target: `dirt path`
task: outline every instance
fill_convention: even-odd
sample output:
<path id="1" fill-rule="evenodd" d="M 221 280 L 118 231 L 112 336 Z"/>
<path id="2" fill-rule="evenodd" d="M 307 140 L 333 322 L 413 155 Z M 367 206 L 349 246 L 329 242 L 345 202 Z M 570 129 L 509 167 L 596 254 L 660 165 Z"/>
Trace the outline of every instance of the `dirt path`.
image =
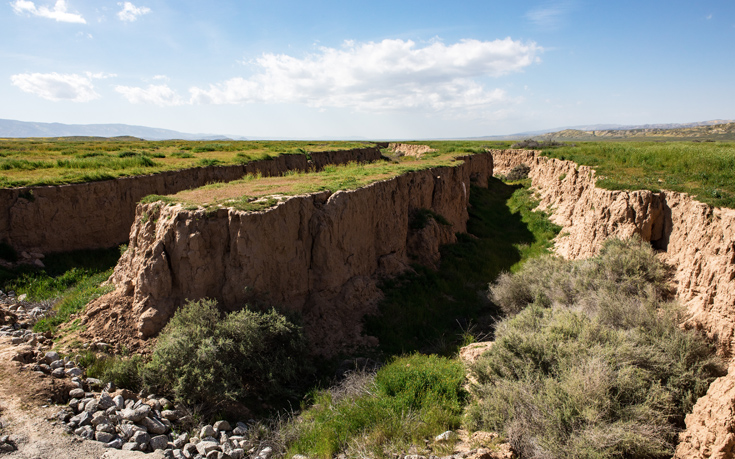
<path id="1" fill-rule="evenodd" d="M 65 391 L 68 393 L 70 383 L 65 380 L 58 380 L 49 376 L 42 377 L 30 371 L 20 371 L 21 364 L 11 360 L 23 347 L 10 344 L 10 339 L 2 337 L 0 343 L 0 436 L 9 435 L 17 450 L 7 453 L 0 452 L 1 459 L 101 459 L 132 459 L 136 458 L 161 459 L 162 455 L 157 453 L 149 454 L 114 450 L 110 450 L 100 443 L 92 441 L 86 441 L 66 432 L 63 424 L 55 420 L 56 413 L 61 409 L 61 405 L 53 404 L 54 400 L 61 401 Z"/>

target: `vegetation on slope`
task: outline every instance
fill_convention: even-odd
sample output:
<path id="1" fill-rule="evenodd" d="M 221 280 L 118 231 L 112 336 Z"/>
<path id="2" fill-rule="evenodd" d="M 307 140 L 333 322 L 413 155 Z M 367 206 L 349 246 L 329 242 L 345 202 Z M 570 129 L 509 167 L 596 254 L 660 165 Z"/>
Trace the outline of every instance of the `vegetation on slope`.
<path id="1" fill-rule="evenodd" d="M 611 458 L 620 457 L 641 458 L 670 457 L 676 444 L 676 434 L 683 425 L 684 417 L 715 378 L 724 374 L 724 368 L 702 336 L 680 329 L 681 310 L 677 304 L 665 301 L 665 269 L 648 245 L 635 238 L 626 241 L 608 240 L 596 258 L 573 262 L 547 257 L 530 260 L 518 273 L 502 275 L 490 288 L 490 295 L 509 316 L 497 325 L 494 344 L 472 369 L 479 383 L 473 391 L 477 401 L 468 410 L 467 421 L 470 428 L 493 430 L 503 434 L 521 458 Z"/>
<path id="2" fill-rule="evenodd" d="M 467 234 L 458 234 L 458 243 L 442 247 L 442 259 L 438 272 L 419 265 L 413 266 L 414 270 L 385 282 L 382 287 L 385 297 L 378 316 L 366 319 L 366 334 L 378 337 L 383 355 L 393 355 L 418 351 L 452 356 L 461 345 L 473 339 L 473 335 L 487 335 L 498 311 L 482 294 L 489 280 L 496 278 L 503 270 L 513 270 L 527 259 L 549 251 L 552 240 L 561 229 L 549 221 L 545 213 L 532 211 L 537 205 L 527 183 L 505 183 L 493 177 L 487 188 L 471 187 L 468 228 Z"/>
<path id="3" fill-rule="evenodd" d="M 588 165 L 595 168 L 598 179 L 598 186 L 608 189 L 623 189 L 627 190 L 644 189 L 659 191 L 663 189 L 690 193 L 699 200 L 714 206 L 735 208 L 735 143 L 729 142 L 585 142 L 573 147 L 565 147 L 543 150 L 543 155 L 556 158 L 570 160 L 582 165 Z"/>
<path id="4" fill-rule="evenodd" d="M 60 254 L 49 254 L 44 259 L 45 268 L 39 270 L 34 267 L 20 265 L 13 269 L 0 268 L 0 289 L 6 292 L 13 289 L 18 295 L 27 294 L 27 300 L 37 302 L 46 301 L 54 303 L 53 314 L 38 321 L 33 329 L 37 332 L 54 331 L 57 326 L 68 321 L 71 315 L 80 311 L 88 302 L 109 290 L 109 287 L 99 287 L 109 277 L 120 255 L 120 249 L 116 247 L 111 249 L 97 250 L 85 250 Z"/>

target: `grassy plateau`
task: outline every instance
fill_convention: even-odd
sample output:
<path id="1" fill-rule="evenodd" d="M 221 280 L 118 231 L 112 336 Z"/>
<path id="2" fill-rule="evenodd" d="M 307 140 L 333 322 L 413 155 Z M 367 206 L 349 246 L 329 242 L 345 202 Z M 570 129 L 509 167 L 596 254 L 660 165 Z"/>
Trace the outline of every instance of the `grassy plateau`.
<path id="1" fill-rule="evenodd" d="M 306 154 L 317 151 L 341 150 L 371 146 L 372 142 L 248 141 L 224 141 L 216 142 L 194 141 L 90 140 L 40 139 L 0 139 L 0 188 L 90 182 L 118 177 L 150 174 L 164 171 L 206 166 L 242 164 L 257 160 L 267 159 L 284 154 Z"/>

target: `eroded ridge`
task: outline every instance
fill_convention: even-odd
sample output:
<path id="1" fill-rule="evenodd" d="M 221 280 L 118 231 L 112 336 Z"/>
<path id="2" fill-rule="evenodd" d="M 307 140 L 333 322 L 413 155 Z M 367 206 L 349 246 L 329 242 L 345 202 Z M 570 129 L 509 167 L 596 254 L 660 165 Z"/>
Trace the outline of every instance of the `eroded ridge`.
<path id="1" fill-rule="evenodd" d="M 157 334 L 186 299 L 214 298 L 226 309 L 235 310 L 247 304 L 272 306 L 301 314 L 315 354 L 330 355 L 352 347 L 375 344 L 375 339 L 362 335 L 361 320 L 367 314 L 374 313 L 382 294 L 377 286 L 379 280 L 405 271 L 413 260 L 430 264 L 438 262 L 440 245 L 456 241 L 455 233 L 466 231 L 470 183 L 486 187 L 493 168 L 491 154 L 479 154 L 454 159 L 452 165 L 418 170 L 348 191 L 322 191 L 305 195 L 289 196 L 265 211 L 249 212 L 230 207 L 208 209 L 161 202 L 139 205 L 130 235 L 130 244 L 111 278 L 117 289 L 90 304 L 85 314 L 87 337 L 123 343 L 136 348 L 142 341 Z M 411 225 L 415 212 L 424 210 L 437 218 L 426 218 L 424 226 Z"/>
<path id="2" fill-rule="evenodd" d="M 309 157 L 301 154 L 285 154 L 265 160 L 259 160 L 237 165 L 200 167 L 78 184 L 0 189 L 0 241 L 9 243 L 19 252 L 24 251 L 46 253 L 111 247 L 127 241 L 134 218 L 136 205 L 145 196 L 153 194 L 166 195 L 216 182 L 227 182 L 239 179 L 248 174 L 259 174 L 263 176 L 276 176 L 291 171 L 319 170 L 330 164 L 344 164 L 350 162 L 369 162 L 381 159 L 380 144 L 374 147 L 309 153 Z"/>
<path id="3" fill-rule="evenodd" d="M 541 198 L 540 207 L 552 210 L 552 220 L 564 228 L 556 243 L 556 252 L 569 259 L 586 258 L 596 253 L 608 237 L 628 237 L 636 233 L 661 251 L 661 255 L 674 269 L 673 285 L 677 296 L 687 308 L 688 316 L 684 326 L 702 331 L 717 344 L 718 353 L 731 361 L 728 374 L 716 380 L 686 418 L 686 430 L 682 432 L 675 458 L 733 457 L 735 442 L 735 367 L 732 362 L 735 331 L 735 210 L 712 207 L 697 201 L 687 194 L 668 191 L 657 193 L 649 191 L 614 191 L 597 188 L 594 169 L 569 162 L 543 157 L 535 151 L 493 151 L 496 173 L 505 173 L 521 162 L 531 167 L 529 175 Z"/>

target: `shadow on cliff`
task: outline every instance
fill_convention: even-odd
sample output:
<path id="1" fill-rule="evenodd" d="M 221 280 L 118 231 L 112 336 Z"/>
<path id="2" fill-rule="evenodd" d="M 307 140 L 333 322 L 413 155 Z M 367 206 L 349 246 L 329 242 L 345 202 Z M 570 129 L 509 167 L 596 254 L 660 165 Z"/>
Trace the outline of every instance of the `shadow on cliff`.
<path id="1" fill-rule="evenodd" d="M 415 273 L 407 273 L 381 285 L 385 295 L 377 316 L 366 318 L 366 333 L 379 339 L 381 354 L 392 355 L 417 351 L 428 353 L 450 354 L 456 351 L 469 334 L 490 334 L 499 310 L 486 299 L 487 284 L 524 258 L 526 248 L 535 244 L 544 244 L 543 238 L 519 212 L 511 207 L 524 207 L 530 210 L 534 205 L 530 200 L 530 194 L 520 185 L 508 185 L 497 179 L 491 178 L 487 189 L 473 187 L 471 191 L 468 228 L 468 234 L 458 234 L 458 243 L 442 247 L 442 259 L 440 268 L 437 272 L 419 265 L 414 266 Z M 558 230 L 552 230 L 552 238 Z"/>

